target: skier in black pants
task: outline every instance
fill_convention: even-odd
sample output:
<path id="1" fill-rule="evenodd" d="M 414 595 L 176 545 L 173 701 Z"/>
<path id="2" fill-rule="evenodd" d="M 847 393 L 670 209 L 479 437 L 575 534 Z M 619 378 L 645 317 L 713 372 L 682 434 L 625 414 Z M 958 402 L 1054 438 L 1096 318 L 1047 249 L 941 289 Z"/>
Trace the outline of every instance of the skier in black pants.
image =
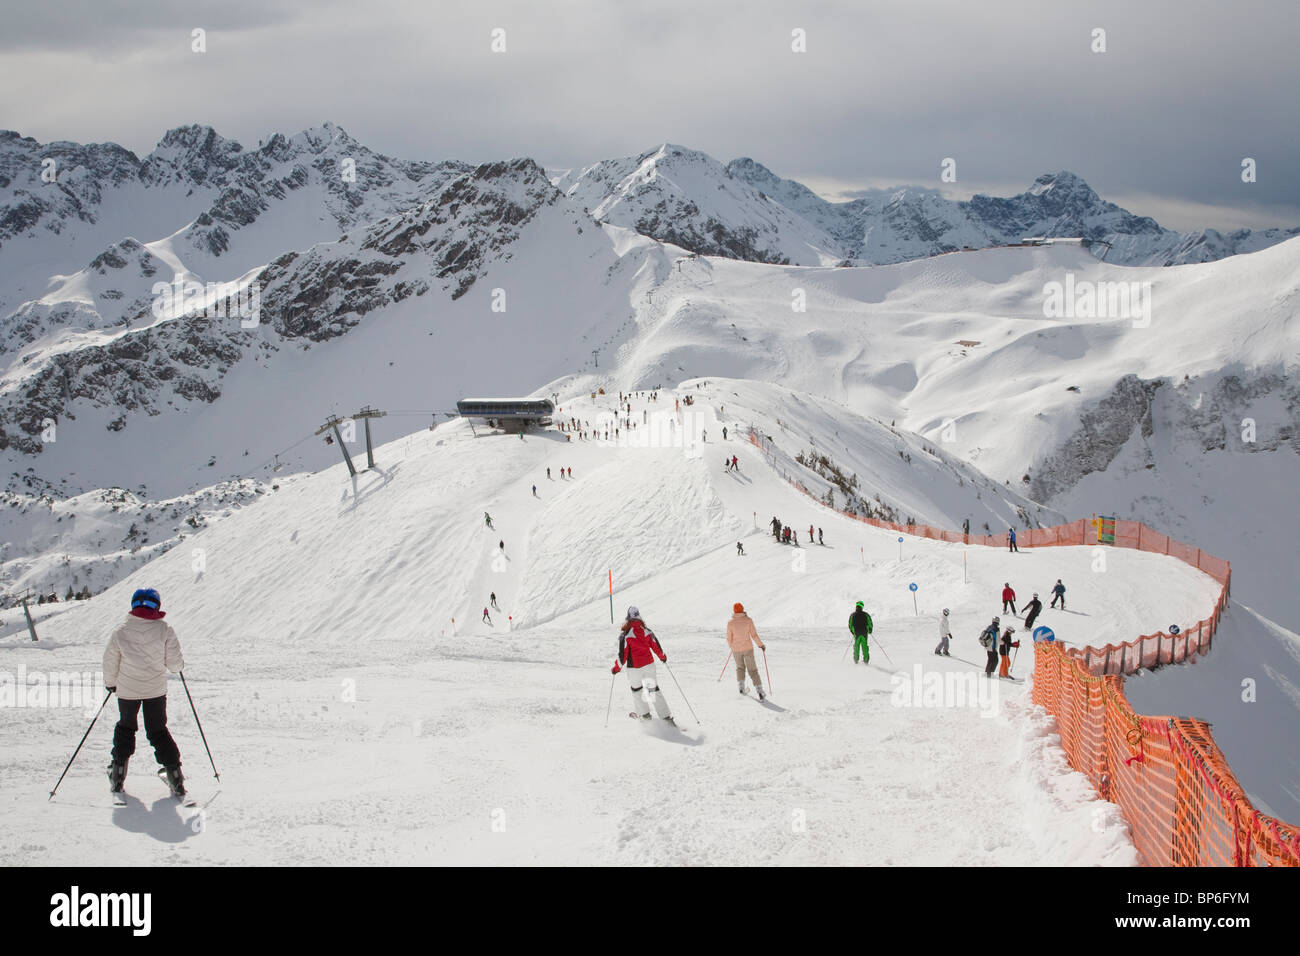
<path id="1" fill-rule="evenodd" d="M 1042 608 L 1041 601 L 1038 596 L 1035 592 L 1031 601 L 1023 607 L 1025 614 L 1025 629 L 1031 631 L 1035 620 L 1041 612 Z"/>
<path id="2" fill-rule="evenodd" d="M 742 556 L 745 554 L 743 546 L 743 543 L 738 541 L 737 544 L 737 552 L 738 556 Z"/>
<path id="3" fill-rule="evenodd" d="M 991 679 L 994 671 L 998 666 L 998 655 L 999 625 L 1000 621 L 998 617 L 994 617 L 991 624 L 982 632 L 979 638 L 980 643 L 987 651 L 987 661 L 984 676 Z"/>
<path id="4" fill-rule="evenodd" d="M 120 719 L 115 728 L 109 776 L 112 792 L 121 793 L 129 760 L 134 753 L 138 716 L 142 708 L 146 734 L 169 786 L 177 797 L 185 794 L 179 749 L 167 728 L 166 699 L 168 672 L 180 673 L 185 665 L 175 630 L 163 620 L 158 591 L 152 589 L 139 589 L 133 593 L 128 618 L 113 631 L 104 654 L 103 670 L 106 689 L 118 695 Z"/>
<path id="5" fill-rule="evenodd" d="M 1053 594 L 1053 598 L 1050 605 L 1051 608 L 1055 608 L 1058 600 L 1061 602 L 1061 609 L 1065 610 L 1065 587 L 1059 578 L 1052 590 Z"/>

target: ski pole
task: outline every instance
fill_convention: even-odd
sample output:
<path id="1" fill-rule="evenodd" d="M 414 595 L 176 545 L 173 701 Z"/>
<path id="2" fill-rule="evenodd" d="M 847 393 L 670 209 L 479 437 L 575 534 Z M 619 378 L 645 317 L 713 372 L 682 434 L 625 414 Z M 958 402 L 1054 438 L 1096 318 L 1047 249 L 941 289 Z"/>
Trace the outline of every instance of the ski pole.
<path id="1" fill-rule="evenodd" d="M 1017 646 L 1013 652 L 1013 658 L 1011 664 L 1009 668 L 1009 674 L 1014 668 L 1016 657 L 1018 656 L 1018 652 L 1019 648 Z"/>
<path id="2" fill-rule="evenodd" d="M 609 699 L 607 703 L 607 711 L 605 723 L 605 727 L 607 728 L 612 706 L 612 697 L 616 675 L 611 674 L 611 683 L 609 695 Z"/>
<path id="3" fill-rule="evenodd" d="M 720 682 L 726 671 L 728 665 L 732 659 L 732 655 L 729 650 L 728 656 L 724 662 L 724 665 L 716 682 Z"/>
<path id="4" fill-rule="evenodd" d="M 768 668 L 765 646 L 763 649 L 763 655 L 766 675 L 768 680 L 768 691 L 771 692 L 772 685 L 770 678 L 770 671 Z"/>
<path id="5" fill-rule="evenodd" d="M 214 771 L 214 776 L 219 783 L 220 779 L 208 746 L 204 732 L 186 682 L 182 671 L 180 675 L 184 689 L 189 700 L 200 734 Z"/>
<path id="6" fill-rule="evenodd" d="M 107 703 L 113 692 L 109 690 L 86 731 L 55 786 L 50 793 L 49 799 L 52 800 L 57 790 L 88 736 Z"/>
<path id="7" fill-rule="evenodd" d="M 701 723 L 698 718 L 680 686 L 666 660 L 663 663 L 668 670 L 679 692 L 686 703 L 697 723 Z"/>
<path id="8" fill-rule="evenodd" d="M 892 666 L 892 660 L 879 642 L 877 639 L 875 642 L 877 646 L 885 656 Z"/>
<path id="9" fill-rule="evenodd" d="M 850 644 L 850 645 L 846 647 L 844 653 L 842 657 L 841 663 L 845 662 L 847 658 L 848 650 L 854 645 Z"/>

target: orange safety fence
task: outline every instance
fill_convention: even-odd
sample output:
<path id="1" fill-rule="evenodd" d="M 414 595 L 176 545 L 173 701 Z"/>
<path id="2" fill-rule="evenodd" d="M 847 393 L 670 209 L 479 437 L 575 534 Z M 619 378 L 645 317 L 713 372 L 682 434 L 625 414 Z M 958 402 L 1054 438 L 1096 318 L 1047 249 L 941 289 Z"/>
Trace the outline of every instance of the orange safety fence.
<path id="1" fill-rule="evenodd" d="M 1068 648 L 1057 642 L 1036 642 L 1032 700 L 1055 716 L 1062 747 L 1072 767 L 1087 776 L 1102 798 L 1117 804 L 1130 828 L 1141 862 L 1154 866 L 1300 866 L 1300 829 L 1260 813 L 1250 802 L 1215 743 L 1207 723 L 1194 719 L 1136 714 L 1123 691 L 1125 676 L 1163 664 L 1179 663 L 1208 650 L 1230 596 L 1230 563 L 1154 530 L 1137 521 L 1116 520 L 1113 546 L 1166 554 L 1213 577 L 1222 587 L 1210 616 L 1174 634 L 1158 633 L 1103 647 Z M 828 509 L 878 528 L 947 542 L 1006 547 L 1005 535 L 972 535 L 916 524 L 901 524 Z M 1030 529 L 1016 538 L 1027 547 L 1078 546 L 1098 542 L 1091 521 L 1081 519 L 1060 526 Z M 749 429 L 750 442 L 770 454 L 755 430 Z M 800 481 L 790 480 L 795 487 L 813 497 Z"/>

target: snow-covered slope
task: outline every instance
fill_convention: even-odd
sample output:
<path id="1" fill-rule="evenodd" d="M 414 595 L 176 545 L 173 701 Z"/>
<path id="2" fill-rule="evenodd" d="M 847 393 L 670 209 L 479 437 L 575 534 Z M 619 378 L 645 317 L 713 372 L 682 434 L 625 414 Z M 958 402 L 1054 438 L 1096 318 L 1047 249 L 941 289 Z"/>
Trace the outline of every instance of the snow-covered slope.
<path id="1" fill-rule="evenodd" d="M 190 554 L 173 550 L 103 594 L 47 622 L 39 646 L 15 638 L 0 645 L 7 666 L 42 672 L 95 670 L 104 638 L 134 586 L 157 586 L 185 647 L 187 676 L 223 779 L 213 783 L 191 718 L 178 706 L 172 722 L 203 816 L 180 815 L 139 756 L 127 781 L 128 807 L 108 810 L 101 764 L 109 729 L 100 728 L 51 805 L 47 777 L 83 720 L 81 709 L 0 708 L 6 780 L 0 824 L 5 865 L 40 858 L 227 863 L 428 862 L 525 863 L 1134 863 L 1134 853 L 1114 808 L 1099 804 L 1083 777 L 1066 771 L 1048 722 L 1030 708 L 1023 685 L 998 684 L 979 697 L 975 638 L 1008 578 L 1025 592 L 1062 576 L 1071 582 L 1072 611 L 1046 614 L 1065 640 L 1105 640 L 1200 616 L 1218 591 L 1211 579 L 1159 554 L 1116 553 L 1112 578 L 1090 574 L 1090 549 L 970 550 L 948 544 L 909 539 L 901 555 L 894 535 L 832 513 L 792 488 L 748 441 L 716 440 L 729 418 L 720 382 L 682 414 L 672 412 L 686 391 L 630 399 L 647 441 L 566 441 L 560 433 L 476 437 L 459 421 L 378 448 L 380 468 L 350 481 L 341 465 L 305 478 L 195 535 L 207 572 L 196 575 Z M 615 678 L 611 725 L 603 728 L 614 642 L 605 590 L 612 570 L 618 608 L 637 603 L 669 649 L 663 689 L 686 734 L 633 724 L 623 677 Z M 717 676 L 726 653 L 721 634 L 733 600 L 746 603 L 767 643 L 772 700 L 763 707 Z M 869 601 L 879 639 L 869 667 L 843 662 L 846 618 L 856 598 Z M 781 547 L 754 524 L 770 512 L 826 530 L 825 546 Z M 928 700 L 907 683 L 930 673 L 973 688 L 968 704 Z M 781 418 L 786 398 L 777 390 L 738 395 L 754 418 Z M 595 421 L 610 402 L 564 391 L 560 415 Z M 934 658 L 935 613 L 954 609 L 954 658 Z M 832 410 L 801 412 L 824 435 L 836 431 Z M 480 620 L 490 590 L 502 605 L 491 625 Z M 54 834 L 72 824 L 85 834 L 74 849 Z M 740 473 L 722 471 L 721 451 L 740 457 Z M 1015 670 L 1029 673 L 1033 650 L 1023 646 Z M 84 825 L 112 814 L 113 827 Z"/>

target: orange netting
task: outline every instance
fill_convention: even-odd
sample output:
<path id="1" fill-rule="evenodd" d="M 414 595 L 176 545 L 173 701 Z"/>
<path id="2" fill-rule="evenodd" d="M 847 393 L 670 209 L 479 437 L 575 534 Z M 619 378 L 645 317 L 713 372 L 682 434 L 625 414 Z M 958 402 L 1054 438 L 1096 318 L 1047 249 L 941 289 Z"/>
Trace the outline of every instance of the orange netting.
<path id="1" fill-rule="evenodd" d="M 1300 866 L 1300 829 L 1260 813 L 1249 801 L 1212 738 L 1208 724 L 1194 719 L 1136 715 L 1122 691 L 1125 675 L 1161 664 L 1178 663 L 1208 650 L 1230 595 L 1230 563 L 1131 520 L 1116 520 L 1114 546 L 1166 554 L 1208 574 L 1223 585 L 1211 615 L 1176 634 L 1156 633 L 1117 645 L 1076 649 L 1053 642 L 1036 643 L 1032 699 L 1056 717 L 1062 746 L 1072 767 L 1088 776 L 1101 797 L 1120 806 L 1143 864 L 1168 866 Z M 1082 519 L 1056 527 L 1030 529 L 1017 537 L 1026 547 L 1077 546 L 1098 541 L 1092 522 Z M 950 542 L 1005 547 L 1004 535 L 971 535 L 920 525 L 900 524 L 831 510 L 886 530 Z M 752 428 L 749 441 L 770 455 L 770 451 Z M 802 482 L 790 482 L 812 497 Z"/>

